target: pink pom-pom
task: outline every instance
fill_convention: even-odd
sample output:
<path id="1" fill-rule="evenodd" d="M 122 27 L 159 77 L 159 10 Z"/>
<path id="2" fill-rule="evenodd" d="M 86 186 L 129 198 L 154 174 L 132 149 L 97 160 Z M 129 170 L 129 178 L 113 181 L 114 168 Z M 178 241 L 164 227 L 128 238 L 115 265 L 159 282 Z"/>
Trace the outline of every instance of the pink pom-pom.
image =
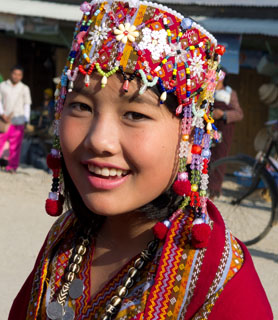
<path id="1" fill-rule="evenodd" d="M 161 222 L 157 222 L 153 228 L 154 235 L 159 239 L 162 240 L 166 237 L 168 230 L 167 226 L 165 226 L 165 224 Z"/>
<path id="2" fill-rule="evenodd" d="M 61 215 L 61 214 L 63 210 L 63 206 L 64 198 L 62 197 L 60 198 L 59 196 L 59 200 L 55 200 L 49 199 L 46 200 L 45 208 L 47 213 L 51 216 L 55 216 L 54 217 Z"/>
<path id="3" fill-rule="evenodd" d="M 48 154 L 47 159 L 47 164 L 49 168 L 53 170 L 60 169 L 61 167 L 61 162 L 60 158 L 56 157 L 55 158 L 52 154 Z"/>
<path id="4" fill-rule="evenodd" d="M 173 185 L 173 189 L 175 193 L 181 196 L 188 196 L 190 194 L 191 190 L 191 184 L 189 180 L 182 181 L 178 180 L 176 180 Z"/>
<path id="5" fill-rule="evenodd" d="M 211 230 L 208 224 L 204 223 L 200 223 L 202 224 L 194 224 L 191 231 L 191 239 L 192 245 L 196 248 L 203 248 L 207 247 L 211 231 Z"/>

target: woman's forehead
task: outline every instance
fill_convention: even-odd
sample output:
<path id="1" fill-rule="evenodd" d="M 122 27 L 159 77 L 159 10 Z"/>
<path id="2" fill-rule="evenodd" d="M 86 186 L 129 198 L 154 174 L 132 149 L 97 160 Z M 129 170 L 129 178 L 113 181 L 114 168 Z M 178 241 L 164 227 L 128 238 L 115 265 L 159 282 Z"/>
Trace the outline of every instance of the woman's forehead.
<path id="1" fill-rule="evenodd" d="M 129 88 L 127 93 L 123 89 L 123 84 L 122 80 L 121 75 L 117 73 L 111 76 L 105 88 L 101 88 L 101 77 L 98 73 L 93 73 L 90 77 L 90 84 L 88 87 L 84 85 L 84 75 L 79 74 L 74 84 L 73 92 L 91 98 L 97 97 L 99 95 L 103 95 L 109 94 L 109 99 L 117 99 L 123 102 L 130 102 L 135 101 L 152 105 L 159 106 L 159 98 L 157 94 L 151 90 L 146 90 L 143 94 L 139 94 L 140 86 L 140 79 L 136 78 L 132 81 L 129 82 Z"/>

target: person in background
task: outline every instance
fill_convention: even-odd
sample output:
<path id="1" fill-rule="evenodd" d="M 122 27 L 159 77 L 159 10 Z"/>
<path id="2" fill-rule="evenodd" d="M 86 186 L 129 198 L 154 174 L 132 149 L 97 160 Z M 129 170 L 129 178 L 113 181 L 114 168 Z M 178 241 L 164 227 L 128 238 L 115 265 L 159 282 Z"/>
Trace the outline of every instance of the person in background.
<path id="1" fill-rule="evenodd" d="M 228 73 L 222 66 L 221 71 L 221 77 L 216 87 L 214 107 L 213 113 L 213 117 L 215 120 L 215 125 L 222 134 L 222 141 L 216 144 L 216 146 L 211 149 L 211 163 L 219 159 L 227 156 L 230 150 L 234 134 L 235 123 L 242 120 L 244 115 L 239 103 L 237 94 L 231 87 L 227 85 L 228 79 Z M 215 171 L 213 175 L 211 175 L 209 184 L 210 198 L 212 200 L 221 193 L 221 188 L 224 176 L 224 171 L 225 169 L 222 165 L 217 172 Z"/>
<path id="2" fill-rule="evenodd" d="M 10 124 L 6 132 L 0 133 L 0 158 L 7 140 L 9 143 L 9 153 L 8 164 L 5 170 L 12 173 L 15 173 L 19 165 L 21 147 L 24 134 L 25 125 L 29 122 L 30 116 L 31 96 L 29 87 L 22 82 L 23 74 L 23 68 L 20 66 L 14 66 L 11 71 L 10 78 L 0 84 L 0 116 L 3 121 Z"/>
<path id="3" fill-rule="evenodd" d="M 54 120 L 55 108 L 53 97 L 53 90 L 50 88 L 48 88 L 44 90 L 44 96 L 42 106 L 42 112 L 39 120 L 38 127 L 41 128 L 49 127 L 53 120 Z"/>

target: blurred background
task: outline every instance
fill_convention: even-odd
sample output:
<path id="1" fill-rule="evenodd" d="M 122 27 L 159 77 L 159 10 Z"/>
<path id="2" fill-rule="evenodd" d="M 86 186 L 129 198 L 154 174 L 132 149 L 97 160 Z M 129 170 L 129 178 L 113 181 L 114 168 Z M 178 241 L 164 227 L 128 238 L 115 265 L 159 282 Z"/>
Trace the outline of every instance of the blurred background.
<path id="1" fill-rule="evenodd" d="M 231 153 L 235 154 L 243 150 L 250 155 L 254 155 L 255 151 L 252 142 L 258 131 L 269 118 L 269 107 L 264 105 L 260 102 L 258 88 L 265 83 L 278 83 L 278 0 L 161 0 L 159 2 L 171 7 L 194 19 L 215 35 L 219 42 L 226 46 L 227 50 L 222 62 L 223 66 L 230 72 L 229 84 L 238 94 L 240 104 L 244 112 L 245 119 L 237 124 L 232 146 Z M 33 101 L 32 110 L 36 110 L 41 104 L 45 88 L 55 88 L 54 78 L 60 75 L 71 44 L 71 39 L 75 23 L 81 16 L 78 7 L 82 1 L 74 0 L 13 0 L 9 1 L 0 0 L 0 72 L 4 80 L 9 77 L 10 69 L 14 64 L 21 64 L 25 70 L 23 81 L 30 87 Z"/>

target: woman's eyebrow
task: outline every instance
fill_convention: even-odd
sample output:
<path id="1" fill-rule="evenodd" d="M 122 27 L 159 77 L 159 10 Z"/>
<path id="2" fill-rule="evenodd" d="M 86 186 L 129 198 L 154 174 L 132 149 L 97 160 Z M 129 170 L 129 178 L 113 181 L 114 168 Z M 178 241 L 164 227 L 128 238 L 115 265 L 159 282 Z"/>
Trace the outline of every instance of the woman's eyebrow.
<path id="1" fill-rule="evenodd" d="M 75 85 L 73 89 L 71 90 L 75 93 L 80 94 L 86 96 L 90 96 L 92 94 L 91 90 L 84 85 L 83 84 L 81 85 L 77 85 L 79 84 Z"/>
<path id="2" fill-rule="evenodd" d="M 123 98 L 129 102 L 134 102 L 138 103 L 147 104 L 151 106 L 157 106 L 157 102 L 156 104 L 154 98 L 147 97 L 147 96 L 143 94 L 144 95 L 139 95 L 138 92 L 135 92 L 131 97 L 125 96 L 121 97 Z"/>

